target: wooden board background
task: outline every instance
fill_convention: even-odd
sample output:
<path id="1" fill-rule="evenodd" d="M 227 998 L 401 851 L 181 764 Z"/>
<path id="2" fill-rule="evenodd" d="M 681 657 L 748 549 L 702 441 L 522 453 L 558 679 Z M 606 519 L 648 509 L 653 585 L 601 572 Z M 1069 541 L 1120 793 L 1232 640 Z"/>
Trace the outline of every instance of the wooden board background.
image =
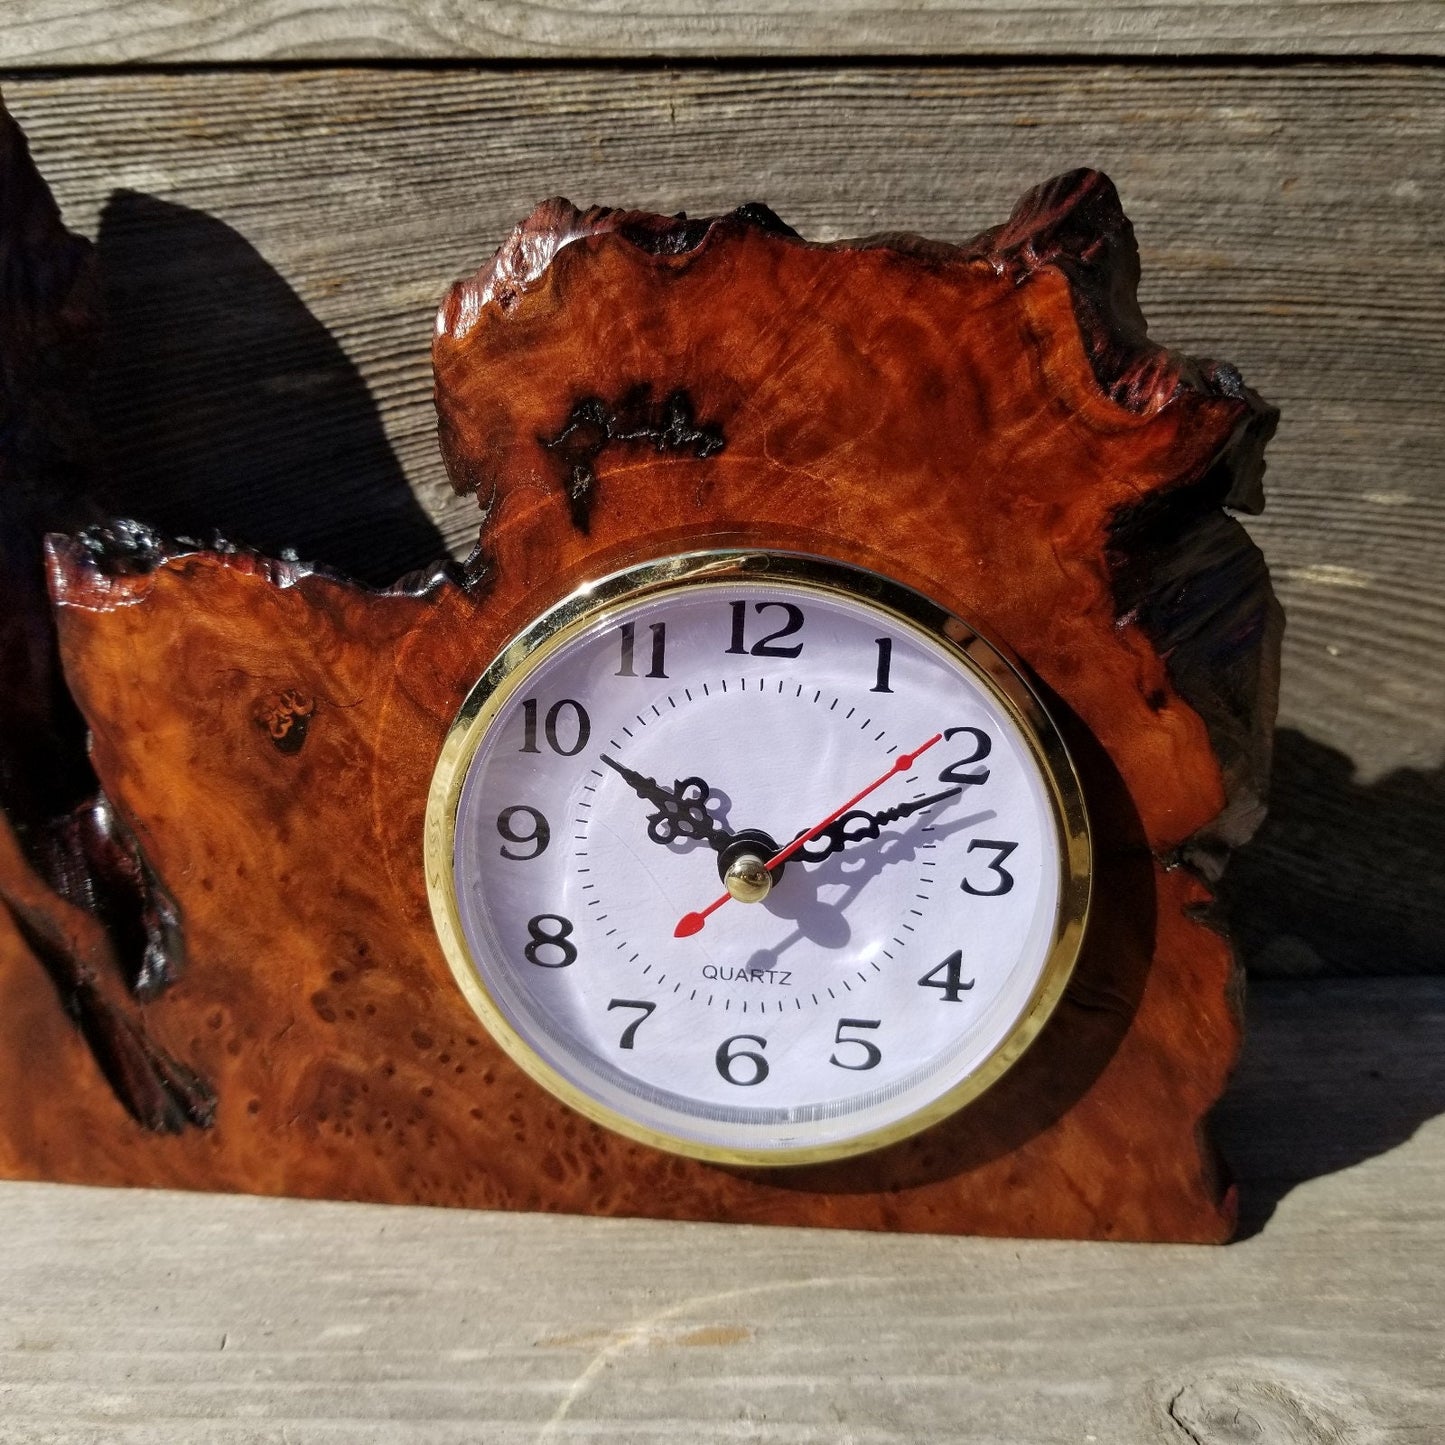
<path id="1" fill-rule="evenodd" d="M 1440 1303 L 1445 1284 L 1445 1059 L 1437 1045 L 1445 1013 L 1445 980 L 1266 983 L 1255 992 L 1244 1066 L 1223 1111 L 1223 1134 L 1240 1172 L 1249 1235 L 1226 1249 L 952 1239 L 576 1219 L 0 1184 L 6 1243 L 0 1261 L 0 1442 L 9 1445 L 559 1445 L 563 1442 L 767 1442 L 776 1445 L 1435 1445 L 1445 1437 L 1445 1371 L 1440 1358 Z"/>
<path id="2" fill-rule="evenodd" d="M 517 59 L 760 56 L 1078 54 L 1441 54 L 1440 6 L 1430 0 L 1192 0 L 881 0 L 576 0 L 571 4 L 515 0 L 276 0 L 220 5 L 208 0 L 10 0 L 0 21 L 0 51 L 13 64 L 42 65 L 364 59 Z"/>
<path id="3" fill-rule="evenodd" d="M 1445 967 L 1445 772 L 1445 406 L 1445 72 L 1432 64 L 840 64 L 814 66 L 223 68 L 11 75 L 3 89 L 72 225 L 99 238 L 113 328 L 104 371 L 117 507 L 186 532 L 218 527 L 237 541 L 286 545 L 381 582 L 446 546 L 464 552 L 476 530 L 471 505 L 451 498 L 436 451 L 427 352 L 432 311 L 447 282 L 484 260 L 512 224 L 544 195 L 704 214 L 762 198 L 806 235 L 826 239 L 897 227 L 955 240 L 1002 218 L 1026 184 L 1081 162 L 1112 174 L 1141 237 L 1144 310 L 1166 344 L 1231 360 L 1284 414 L 1269 460 L 1269 512 L 1251 526 L 1267 553 L 1289 615 L 1273 819 L 1233 872 L 1238 928 L 1252 967 L 1270 973 L 1431 971 Z"/>
<path id="4" fill-rule="evenodd" d="M 0 82 L 73 226 L 99 239 L 113 330 L 101 368 L 116 506 L 265 545 L 294 545 L 373 580 L 473 535 L 472 511 L 450 499 L 435 453 L 427 357 L 432 307 L 542 195 L 705 213 L 757 196 L 815 238 L 903 227 L 955 240 L 997 220 L 1032 181 L 1079 163 L 1110 171 L 1140 232 L 1144 306 L 1159 340 L 1232 360 L 1285 414 L 1269 458 L 1270 512 L 1254 523 L 1290 613 L 1274 814 L 1259 842 L 1235 862 L 1236 921 L 1256 973 L 1445 971 L 1445 406 L 1445 8 L 1431 0 L 1091 3 L 1087 0 L 510 0 L 253 0 L 13 0 L 0 11 Z M 1221 1252 L 865 1237 L 0 1186 L 0 1443 L 724 1440 L 1333 1445 L 1445 1439 L 1445 1377 L 1439 1357 L 1444 1087 L 1439 979 L 1256 984 L 1245 1061 L 1220 1120 L 1248 1220 L 1246 1241 Z"/>

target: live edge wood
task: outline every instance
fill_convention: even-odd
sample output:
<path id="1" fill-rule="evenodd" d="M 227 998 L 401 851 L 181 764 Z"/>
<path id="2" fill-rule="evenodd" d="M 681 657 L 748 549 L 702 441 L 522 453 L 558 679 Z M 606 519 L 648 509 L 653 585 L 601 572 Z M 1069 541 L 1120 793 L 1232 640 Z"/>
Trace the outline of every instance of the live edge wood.
<path id="1" fill-rule="evenodd" d="M 1203 1132 L 1240 1045 L 1234 959 L 1211 913 L 1217 863 L 1258 821 L 1272 719 L 1279 621 L 1260 556 L 1225 510 L 1258 506 L 1262 451 L 1275 417 L 1228 366 L 1187 361 L 1148 344 L 1134 298 L 1138 253 L 1111 184 L 1079 171 L 1029 193 L 1007 223 L 960 249 L 899 236 L 840 246 L 808 245 L 760 206 L 710 222 L 543 205 L 477 277 L 454 288 L 439 313 L 434 355 L 443 450 L 454 482 L 483 508 L 482 542 L 469 564 L 375 592 L 297 563 L 175 546 L 132 526 L 50 540 L 51 583 L 69 684 L 92 729 L 95 771 L 182 911 L 190 967 L 145 1013 L 151 1035 L 215 1085 L 215 1127 L 162 1138 L 124 1114 L 27 957 L 0 949 L 0 1173 L 28 1177 L 608 1214 L 960 1232 L 1207 1241 L 1229 1236 L 1236 1204 Z M 1024 659 L 1053 701 L 1081 768 L 1097 841 L 1096 906 L 1076 976 L 1047 1031 L 1004 1081 L 959 1115 L 914 1140 L 850 1163 L 779 1172 L 723 1170 L 628 1144 L 577 1118 L 520 1074 L 486 1036 L 455 989 L 431 932 L 421 860 L 422 807 L 441 739 L 469 683 L 521 623 L 588 575 L 649 556 L 724 542 L 817 550 L 894 574 L 969 617 Z"/>
<path id="2" fill-rule="evenodd" d="M 211 1100 L 205 1083 L 149 1041 L 132 997 L 154 995 L 172 979 L 181 959 L 180 928 L 175 912 L 128 830 L 99 787 L 86 753 L 85 725 L 64 685 L 46 588 L 41 538 L 48 529 L 80 526 L 90 511 L 99 454 L 89 416 L 89 380 L 99 332 L 99 288 L 91 243 L 69 233 L 14 121 L 0 103 L 0 683 L 0 953 L 28 954 L 51 985 L 51 1004 L 69 1015 L 122 1105 L 149 1130 L 175 1130 L 208 1122 Z"/>

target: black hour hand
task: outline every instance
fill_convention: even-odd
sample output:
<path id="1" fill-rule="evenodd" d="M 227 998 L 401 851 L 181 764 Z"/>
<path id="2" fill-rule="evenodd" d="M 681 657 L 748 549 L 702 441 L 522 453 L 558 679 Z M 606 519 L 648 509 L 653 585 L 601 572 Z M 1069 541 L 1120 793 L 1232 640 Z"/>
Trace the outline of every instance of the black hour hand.
<path id="1" fill-rule="evenodd" d="M 604 755 L 601 760 L 616 771 L 643 800 L 652 804 L 656 810 L 648 818 L 648 836 L 654 842 L 668 844 L 679 838 L 702 840 L 719 851 L 731 841 L 732 835 L 720 826 L 706 808 L 712 790 L 702 778 L 694 777 L 677 780 L 670 790 L 654 780 Z"/>
<path id="2" fill-rule="evenodd" d="M 956 787 L 925 798 L 917 799 L 874 813 L 863 810 L 855 810 L 845 813 L 797 851 L 794 856 L 803 862 L 818 863 L 851 844 L 878 838 L 883 827 L 960 794 L 963 788 Z"/>

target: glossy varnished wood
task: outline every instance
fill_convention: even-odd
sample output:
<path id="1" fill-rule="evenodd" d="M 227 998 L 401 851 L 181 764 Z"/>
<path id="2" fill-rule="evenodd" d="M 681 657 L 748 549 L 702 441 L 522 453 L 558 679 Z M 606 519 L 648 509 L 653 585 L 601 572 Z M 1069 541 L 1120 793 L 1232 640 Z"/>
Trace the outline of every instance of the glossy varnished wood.
<path id="1" fill-rule="evenodd" d="M 539 1442 L 681 1440 L 720 1445 L 743 1436 L 800 1445 L 1055 1445 L 1094 1436 L 1099 1445 L 1433 1444 L 1445 1423 L 1437 1302 L 1445 1291 L 1445 1083 L 1445 980 L 1262 981 L 1249 995 L 1249 1040 L 1219 1124 L 1238 1176 L 1248 1236 L 1227 1249 L 1066 1245 L 574 1219 L 1 1183 L 0 1439 L 8 1445 L 156 1445 L 203 1440 L 210 1445 L 395 1445 L 535 1445 Z"/>
<path id="2" fill-rule="evenodd" d="M 1274 417 L 1226 366 L 1197 366 L 1149 346 L 1131 299 L 1138 257 L 1109 182 L 1082 172 L 1029 195 L 1009 223 L 961 250 L 903 238 L 847 248 L 811 247 L 761 210 L 710 223 L 543 206 L 477 278 L 454 289 L 439 318 L 435 361 L 444 446 L 455 483 L 484 506 L 483 544 L 464 577 L 440 576 L 379 594 L 294 563 L 175 547 L 137 533 L 52 544 L 52 581 L 69 681 L 92 727 L 95 768 L 182 909 L 192 967 L 147 1013 L 155 1030 L 215 1084 L 216 1128 L 160 1140 L 123 1117 L 61 1016 L 42 1017 L 19 970 L 1 972 L 0 1059 L 25 1049 L 25 1088 L 0 1100 L 0 1160 L 9 1175 L 520 1208 L 903 1229 L 1218 1240 L 1230 1231 L 1235 1206 L 1200 1132 L 1238 1048 L 1233 959 L 1221 935 L 1199 918 L 1211 899 L 1200 873 L 1256 819 L 1278 635 L 1255 549 L 1219 508 L 1257 503 L 1259 453 Z M 878 567 L 972 618 L 1025 658 L 1053 699 L 1082 771 L 1097 834 L 1096 908 L 1076 979 L 1045 1035 L 998 1088 L 928 1134 L 850 1164 L 753 1175 L 680 1160 L 620 1141 L 573 1116 L 518 1072 L 484 1034 L 456 991 L 431 933 L 420 854 L 422 809 L 440 741 L 468 685 L 519 624 L 583 577 L 622 562 L 720 540 L 809 548 Z M 1168 598 L 1192 585 L 1189 629 Z"/>
<path id="3" fill-rule="evenodd" d="M 93 246 L 67 231 L 18 127 L 0 105 L 0 698 L 0 946 L 36 1003 L 45 996 L 73 1022 L 86 1050 L 125 1108 L 148 1129 L 169 1131 L 208 1121 L 210 1101 L 205 1083 L 149 1040 L 130 994 L 152 995 L 173 978 L 181 956 L 174 907 L 99 785 L 86 754 L 85 726 L 63 681 L 46 589 L 41 539 L 48 529 L 78 526 L 91 519 L 100 452 L 88 402 L 99 329 L 99 287 Z M 20 1053 L 5 1067 L 24 1069 Z"/>
<path id="4" fill-rule="evenodd" d="M 761 198 L 811 238 L 898 227 L 955 240 L 1007 211 L 1024 183 L 1089 158 L 1113 175 L 1141 237 L 1141 297 L 1155 338 L 1196 355 L 1229 357 L 1284 413 L 1269 453 L 1269 508 L 1245 523 L 1267 553 L 1289 615 L 1271 817 L 1234 869 L 1241 947 L 1257 973 L 1438 971 L 1445 956 L 1445 894 L 1434 885 L 1444 814 L 1445 682 L 1436 639 L 1445 632 L 1445 410 L 1445 287 L 1440 286 L 1445 72 L 1395 64 L 869 66 L 784 67 L 189 70 L 15 77 L 4 86 L 72 228 L 98 238 L 112 338 L 100 355 L 111 509 L 176 533 L 282 548 L 380 583 L 475 541 L 474 504 L 451 496 L 437 451 L 426 348 L 437 296 L 488 252 L 537 199 L 557 192 L 702 215 Z"/>

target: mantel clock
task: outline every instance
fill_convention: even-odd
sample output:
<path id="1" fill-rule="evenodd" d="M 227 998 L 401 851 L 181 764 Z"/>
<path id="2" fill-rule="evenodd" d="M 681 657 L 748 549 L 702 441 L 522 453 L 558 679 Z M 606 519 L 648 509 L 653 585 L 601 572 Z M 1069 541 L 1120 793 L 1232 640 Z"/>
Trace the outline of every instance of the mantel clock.
<path id="1" fill-rule="evenodd" d="M 7 1174 L 457 1205 L 906 1230 L 1182 1240 L 1227 1238 L 1236 1206 L 1204 1131 L 1239 1048 L 1235 963 L 1213 906 L 1219 868 L 1260 819 L 1281 623 L 1262 560 L 1233 514 L 1260 506 L 1261 455 L 1276 418 L 1227 364 L 1189 360 L 1151 344 L 1134 300 L 1138 252 L 1111 184 L 1079 171 L 1030 191 L 1007 222 L 958 247 L 893 234 L 850 244 L 810 245 L 761 205 L 708 221 L 545 203 L 440 307 L 433 346 L 441 447 L 453 484 L 482 506 L 481 538 L 472 559 L 376 592 L 302 563 L 170 543 L 132 525 L 50 539 L 49 571 L 67 680 L 88 722 L 104 797 L 184 930 L 187 957 L 116 1008 L 143 1037 L 141 1090 L 52 1004 L 23 939 L 0 941 L 0 1169 Z"/>

